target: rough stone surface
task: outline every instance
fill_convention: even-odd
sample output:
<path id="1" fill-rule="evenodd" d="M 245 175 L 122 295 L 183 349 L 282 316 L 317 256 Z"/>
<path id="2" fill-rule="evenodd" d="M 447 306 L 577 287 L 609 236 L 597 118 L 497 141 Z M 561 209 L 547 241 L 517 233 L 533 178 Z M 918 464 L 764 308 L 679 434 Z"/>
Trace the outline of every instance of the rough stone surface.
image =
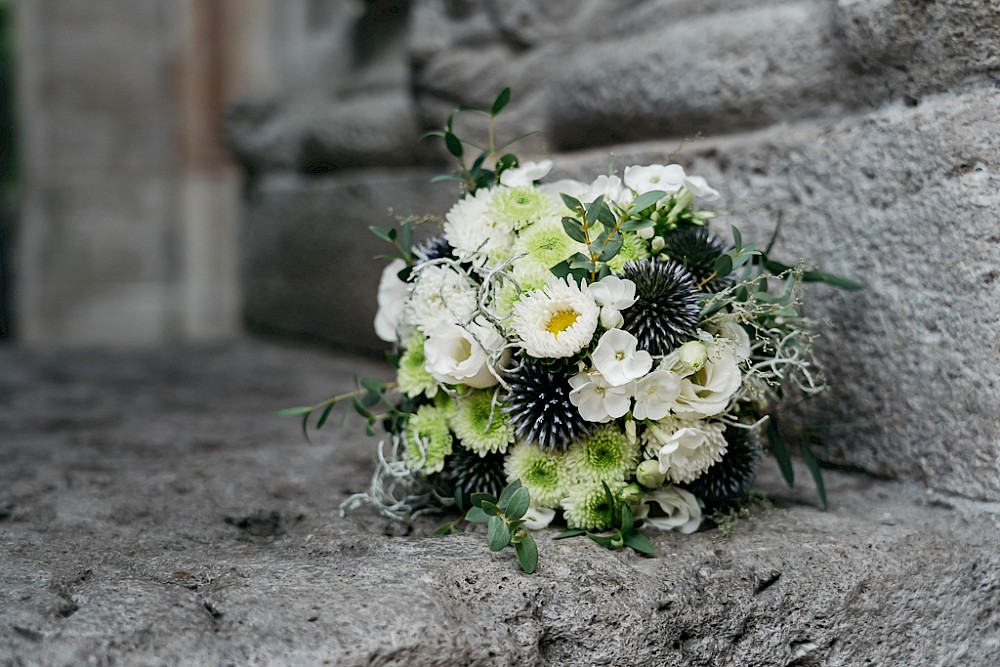
<path id="1" fill-rule="evenodd" d="M 245 233 L 244 283 L 247 302 L 246 319 L 252 329 L 334 341 L 342 347 L 372 351 L 384 350 L 387 346 L 372 335 L 378 280 L 387 261 L 373 259 L 378 255 L 392 254 L 393 248 L 369 232 L 369 226 L 391 227 L 397 223 L 389 211 L 398 216 L 434 214 L 443 215 L 454 202 L 456 195 L 454 184 L 432 184 L 433 171 L 412 169 L 408 170 L 359 170 L 318 178 L 291 175 L 262 177 L 248 203 L 248 217 Z M 435 229 L 431 224 L 417 227 L 417 237 L 424 237 Z"/>
<path id="2" fill-rule="evenodd" d="M 98 664 L 375 665 L 859 665 L 989 665 L 1000 661 L 1000 540 L 996 516 L 957 511 L 899 484 L 829 471 L 830 512 L 817 510 L 811 487 L 789 492 L 766 467 L 762 482 L 777 507 L 770 516 L 740 526 L 727 543 L 715 532 L 654 535 L 660 556 L 651 560 L 540 534 L 541 566 L 533 577 L 520 574 L 510 554 L 490 555 L 482 535 L 431 538 L 432 519 L 408 527 L 383 521 L 364 509 L 341 520 L 337 503 L 366 485 L 374 445 L 349 422 L 320 433 L 314 446 L 303 442 L 294 421 L 273 416 L 273 408 L 309 401 L 351 386 L 350 375 L 379 372 L 375 363 L 299 349 L 246 343 L 226 348 L 175 348 L 143 353 L 0 351 L 0 462 L 0 664 L 5 666 Z"/>

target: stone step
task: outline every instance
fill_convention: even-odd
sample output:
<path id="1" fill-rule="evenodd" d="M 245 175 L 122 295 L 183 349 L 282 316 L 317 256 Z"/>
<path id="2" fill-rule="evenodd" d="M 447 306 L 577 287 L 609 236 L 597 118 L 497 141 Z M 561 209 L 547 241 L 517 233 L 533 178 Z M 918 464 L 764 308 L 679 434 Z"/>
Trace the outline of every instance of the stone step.
<path id="1" fill-rule="evenodd" d="M 654 535 L 657 558 L 607 551 L 585 541 L 552 541 L 550 531 L 539 534 L 540 566 L 535 576 L 521 575 L 510 554 L 493 555 L 480 534 L 433 538 L 431 518 L 405 528 L 362 509 L 341 520 L 335 510 L 345 497 L 366 487 L 374 445 L 350 418 L 343 427 L 335 420 L 308 445 L 293 420 L 274 416 L 273 409 L 306 402 L 352 386 L 351 375 L 376 373 L 380 367 L 365 360 L 304 349 L 245 342 L 234 346 L 166 349 L 142 352 L 21 352 L 0 348 L 0 562 L 0 664 L 520 665 L 641 664 L 672 665 L 987 665 L 1000 663 L 1000 534 L 996 519 L 948 508 L 906 485 L 837 472 L 827 473 L 831 510 L 820 511 L 809 484 L 790 492 L 766 466 L 760 480 L 775 505 L 771 514 L 738 525 L 727 542 L 716 532 Z"/>

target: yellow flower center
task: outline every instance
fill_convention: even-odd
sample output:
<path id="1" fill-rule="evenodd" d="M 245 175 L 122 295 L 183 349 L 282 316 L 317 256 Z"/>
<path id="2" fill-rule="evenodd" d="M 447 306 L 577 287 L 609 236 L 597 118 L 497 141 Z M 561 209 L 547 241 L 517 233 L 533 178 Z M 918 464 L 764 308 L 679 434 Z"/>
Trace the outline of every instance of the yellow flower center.
<path id="1" fill-rule="evenodd" d="M 546 330 L 556 336 L 567 329 L 575 323 L 579 317 L 579 313 L 575 311 L 560 311 L 552 316 L 546 328 Z"/>

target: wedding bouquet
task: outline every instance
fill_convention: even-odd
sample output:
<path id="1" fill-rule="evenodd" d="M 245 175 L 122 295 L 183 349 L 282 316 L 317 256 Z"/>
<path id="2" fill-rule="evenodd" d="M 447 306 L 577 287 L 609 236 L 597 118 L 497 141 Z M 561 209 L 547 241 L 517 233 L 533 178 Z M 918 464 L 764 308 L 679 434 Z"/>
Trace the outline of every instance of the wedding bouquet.
<path id="1" fill-rule="evenodd" d="M 394 384 L 366 378 L 350 396 L 372 430 L 380 422 L 387 432 L 370 490 L 347 501 L 349 508 L 366 501 L 395 518 L 454 505 L 466 513 L 439 531 L 456 532 L 463 521 L 487 524 L 491 550 L 514 546 L 523 569 L 534 571 L 538 550 L 529 532 L 557 521 L 567 528 L 559 536 L 586 535 L 606 546 L 654 552 L 640 528 L 691 533 L 700 527 L 707 512 L 745 503 L 763 448 L 758 433 L 767 433 L 767 446 L 791 482 L 790 458 L 769 411 L 789 393 L 814 394 L 825 386 L 809 350 L 813 335 L 798 310 L 802 281 L 820 280 L 851 289 L 856 285 L 826 273 L 772 260 L 770 250 L 745 242 L 735 226 L 726 240 L 709 230 L 713 214 L 699 206 L 720 196 L 702 177 L 687 174 L 679 164 L 630 166 L 587 182 L 566 179 L 545 183 L 552 162 L 522 162 L 493 143 L 493 120 L 510 98 L 506 89 L 488 112 L 489 140 L 469 167 L 464 160 L 468 143 L 455 136 L 451 120 L 438 135 L 463 166 L 456 176 L 464 191 L 429 240 L 414 245 L 413 220 L 398 229 L 372 229 L 398 251 L 383 273 L 378 290 L 377 335 L 394 346 L 397 371 Z M 321 408 L 320 426 L 339 397 L 285 413 L 309 415 Z M 806 456 L 822 494 L 818 465 L 809 452 Z M 382 415 L 373 411 L 379 402 L 388 408 Z"/>

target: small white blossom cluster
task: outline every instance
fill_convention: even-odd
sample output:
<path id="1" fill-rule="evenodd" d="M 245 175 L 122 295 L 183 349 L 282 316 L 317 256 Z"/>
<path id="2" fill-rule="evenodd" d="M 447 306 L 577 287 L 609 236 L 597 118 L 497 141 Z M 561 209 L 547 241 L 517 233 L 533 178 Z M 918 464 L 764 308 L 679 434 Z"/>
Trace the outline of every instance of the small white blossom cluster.
<path id="1" fill-rule="evenodd" d="M 542 526 L 561 514 L 570 528 L 608 528 L 600 490 L 603 485 L 632 504 L 634 517 L 655 528 L 689 533 L 699 528 L 706 499 L 698 497 L 699 484 L 710 474 L 726 480 L 727 429 L 749 429 L 761 419 L 760 383 L 751 383 L 756 323 L 739 318 L 729 306 L 736 282 L 703 263 L 727 253 L 727 244 L 707 231 L 710 213 L 697 209 L 696 200 L 716 200 L 718 192 L 677 164 L 626 167 L 622 175 L 602 175 L 588 184 L 568 179 L 539 185 L 553 166 L 548 160 L 501 171 L 494 185 L 466 193 L 446 214 L 435 253 L 416 251 L 386 267 L 378 292 L 377 334 L 401 350 L 398 390 L 407 396 L 414 414 L 408 436 L 421 444 L 413 465 L 420 473 L 448 475 L 450 458 L 464 450 L 483 457 L 500 455 L 506 480 L 519 479 L 533 499 L 527 515 L 532 528 Z"/>

